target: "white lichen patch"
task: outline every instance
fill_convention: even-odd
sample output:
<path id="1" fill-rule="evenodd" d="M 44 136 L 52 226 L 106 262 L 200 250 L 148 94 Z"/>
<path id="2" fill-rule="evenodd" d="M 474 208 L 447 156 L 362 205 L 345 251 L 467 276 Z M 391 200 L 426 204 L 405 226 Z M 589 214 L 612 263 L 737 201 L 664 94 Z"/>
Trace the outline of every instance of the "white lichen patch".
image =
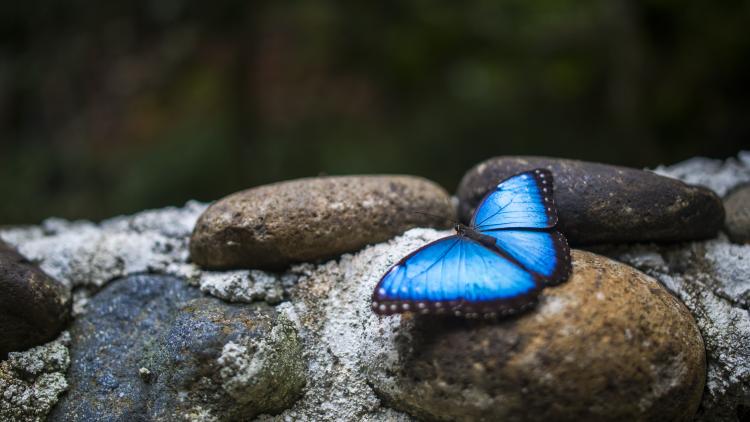
<path id="1" fill-rule="evenodd" d="M 188 239 L 195 222 L 206 206 L 196 202 L 190 202 L 183 208 L 167 208 L 156 211 L 146 211 L 129 217 L 119 217 L 96 224 L 85 222 L 68 222 L 58 219 L 51 219 L 44 222 L 41 230 L 36 228 L 8 230 L 0 233 L 5 240 L 17 247 L 20 252 L 31 260 L 37 262 L 43 270 L 71 288 L 84 287 L 97 289 L 113 279 L 137 273 L 151 273 L 172 274 L 188 278 L 196 276 L 197 268 L 188 263 Z"/>
<path id="2" fill-rule="evenodd" d="M 750 272 L 750 245 L 742 245 L 729 243 L 722 235 L 719 239 L 711 241 L 705 243 L 705 257 L 713 270 L 715 275 L 714 279 L 718 284 L 713 288 L 719 295 L 731 298 L 742 307 L 750 308 Z"/>
<path id="3" fill-rule="evenodd" d="M 741 151 L 736 159 L 732 158 L 725 160 L 711 159 L 700 157 L 696 157 L 674 165 L 657 167 L 653 172 L 665 176 L 680 179 L 687 183 L 704 186 L 714 190 L 718 195 L 723 196 L 735 186 L 741 183 L 750 181 L 750 151 Z"/>
<path id="4" fill-rule="evenodd" d="M 71 339 L 67 332 L 63 332 L 59 338 L 47 344 L 35 347 L 23 352 L 11 352 L 6 360 L 0 363 L 0 420 L 7 421 L 44 421 L 48 412 L 57 402 L 58 398 L 68 387 L 65 375 L 70 362 L 68 347 Z"/>
<path id="5" fill-rule="evenodd" d="M 249 303 L 257 301 L 265 301 L 270 304 L 278 304 L 283 300 L 285 290 L 293 285 L 297 279 L 296 274 L 288 273 L 282 275 L 258 270 L 237 270 L 235 271 L 205 271 L 200 274 L 198 284 L 202 291 L 231 302 L 238 302 Z"/>

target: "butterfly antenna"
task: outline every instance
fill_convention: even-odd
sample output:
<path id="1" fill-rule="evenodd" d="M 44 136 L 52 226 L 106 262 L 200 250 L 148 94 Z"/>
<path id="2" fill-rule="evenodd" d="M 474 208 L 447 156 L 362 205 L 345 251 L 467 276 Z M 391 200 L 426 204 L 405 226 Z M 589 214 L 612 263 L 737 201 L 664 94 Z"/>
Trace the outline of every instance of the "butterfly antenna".
<path id="1" fill-rule="evenodd" d="M 425 215 L 436 218 L 436 219 L 440 219 L 452 222 L 454 225 L 459 224 L 461 224 L 457 221 L 447 217 L 433 214 L 421 211 L 412 211 L 419 214 Z"/>

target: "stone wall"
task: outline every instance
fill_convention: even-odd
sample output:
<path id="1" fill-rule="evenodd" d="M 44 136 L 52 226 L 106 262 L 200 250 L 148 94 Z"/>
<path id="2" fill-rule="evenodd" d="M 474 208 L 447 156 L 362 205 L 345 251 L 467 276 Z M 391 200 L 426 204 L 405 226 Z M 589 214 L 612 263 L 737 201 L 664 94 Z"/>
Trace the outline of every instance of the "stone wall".
<path id="1" fill-rule="evenodd" d="M 596 253 L 573 250 L 573 273 L 566 283 L 543 290 L 535 307 L 519 316 L 493 321 L 475 321 L 435 316 L 376 316 L 369 308 L 373 287 L 388 268 L 411 251 L 450 232 L 439 229 L 416 227 L 388 240 L 364 241 L 349 253 L 319 251 L 317 258 L 295 259 L 283 272 L 236 268 L 207 270 L 190 260 L 189 240 L 208 205 L 192 202 L 182 207 L 149 211 L 96 223 L 50 219 L 39 226 L 5 229 L 0 236 L 72 294 L 72 320 L 57 340 L 23 351 L 12 352 L 0 365 L 0 417 L 9 420 L 119 420 L 123 419 L 216 421 L 221 420 L 479 420 L 502 416 L 506 421 L 548 418 L 637 420 L 742 420 L 750 416 L 750 246 L 741 231 L 747 229 L 747 204 L 727 208 L 728 229 L 705 240 L 607 245 L 601 242 L 584 247 Z M 655 173 L 705 186 L 729 200 L 750 180 L 750 154 L 723 162 L 699 159 L 657 169 Z M 316 221 L 329 222 L 320 214 L 297 217 L 292 224 L 309 229 Z M 391 203 L 387 192 L 373 188 L 368 204 Z M 440 218 L 408 221 L 404 228 L 441 224 Z M 427 199 L 422 202 L 432 208 L 444 203 Z"/>

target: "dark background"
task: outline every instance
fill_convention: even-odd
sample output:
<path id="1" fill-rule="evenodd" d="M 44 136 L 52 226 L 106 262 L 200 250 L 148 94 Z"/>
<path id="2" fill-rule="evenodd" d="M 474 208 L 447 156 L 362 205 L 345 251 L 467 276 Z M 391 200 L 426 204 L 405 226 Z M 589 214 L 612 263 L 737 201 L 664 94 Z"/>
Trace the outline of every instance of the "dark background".
<path id="1" fill-rule="evenodd" d="M 642 167 L 674 162 L 698 155 L 725 158 L 750 145 L 750 2 L 486 0 L 466 2 L 382 1 L 357 4 L 350 2 L 278 2 L 161 0 L 157 1 L 5 1 L 0 7 L 0 224 L 35 223 L 48 216 L 97 219 L 153 207 L 180 205 L 189 199 L 212 200 L 239 189 L 273 181 L 325 173 L 410 173 L 429 177 L 453 191 L 464 171 L 482 159 L 501 154 L 535 154 L 577 158 Z"/>

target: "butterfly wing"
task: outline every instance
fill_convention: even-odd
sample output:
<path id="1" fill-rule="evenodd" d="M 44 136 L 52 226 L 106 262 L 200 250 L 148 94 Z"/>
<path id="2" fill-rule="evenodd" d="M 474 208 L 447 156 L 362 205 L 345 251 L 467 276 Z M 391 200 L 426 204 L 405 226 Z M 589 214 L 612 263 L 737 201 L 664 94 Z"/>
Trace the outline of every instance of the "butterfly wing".
<path id="1" fill-rule="evenodd" d="M 554 227 L 557 223 L 557 214 L 554 203 L 552 187 L 553 179 L 551 172 L 544 169 L 536 169 L 513 176 L 499 183 L 494 190 L 488 193 L 476 208 L 470 226 L 481 232 L 489 230 L 512 228 L 521 228 L 544 229 Z"/>
<path id="2" fill-rule="evenodd" d="M 390 314 L 411 311 L 426 313 L 484 314 L 498 313 L 503 314 L 515 312 L 534 302 L 541 287 L 535 275 L 525 270 L 511 260 L 469 238 L 454 235 L 432 242 L 409 255 L 396 264 L 381 278 L 374 291 L 372 301 L 373 310 L 379 314 Z"/>
<path id="3" fill-rule="evenodd" d="M 555 230 L 550 231 L 510 229 L 508 230 L 496 230 L 483 232 L 483 234 L 494 237 L 496 245 L 500 250 L 518 263 L 524 268 L 538 275 L 545 285 L 554 285 L 567 279 L 571 271 L 570 250 L 565 237 L 559 232 Z"/>
<path id="4" fill-rule="evenodd" d="M 553 198 L 553 176 L 547 169 L 538 169 L 514 175 L 503 181 L 481 201 L 472 219 L 472 227 L 483 234 L 494 237 L 496 246 L 506 255 L 526 269 L 536 274 L 547 285 L 559 283 L 567 278 L 571 270 L 569 248 L 566 240 L 561 233 L 553 229 L 557 222 L 557 213 Z"/>

